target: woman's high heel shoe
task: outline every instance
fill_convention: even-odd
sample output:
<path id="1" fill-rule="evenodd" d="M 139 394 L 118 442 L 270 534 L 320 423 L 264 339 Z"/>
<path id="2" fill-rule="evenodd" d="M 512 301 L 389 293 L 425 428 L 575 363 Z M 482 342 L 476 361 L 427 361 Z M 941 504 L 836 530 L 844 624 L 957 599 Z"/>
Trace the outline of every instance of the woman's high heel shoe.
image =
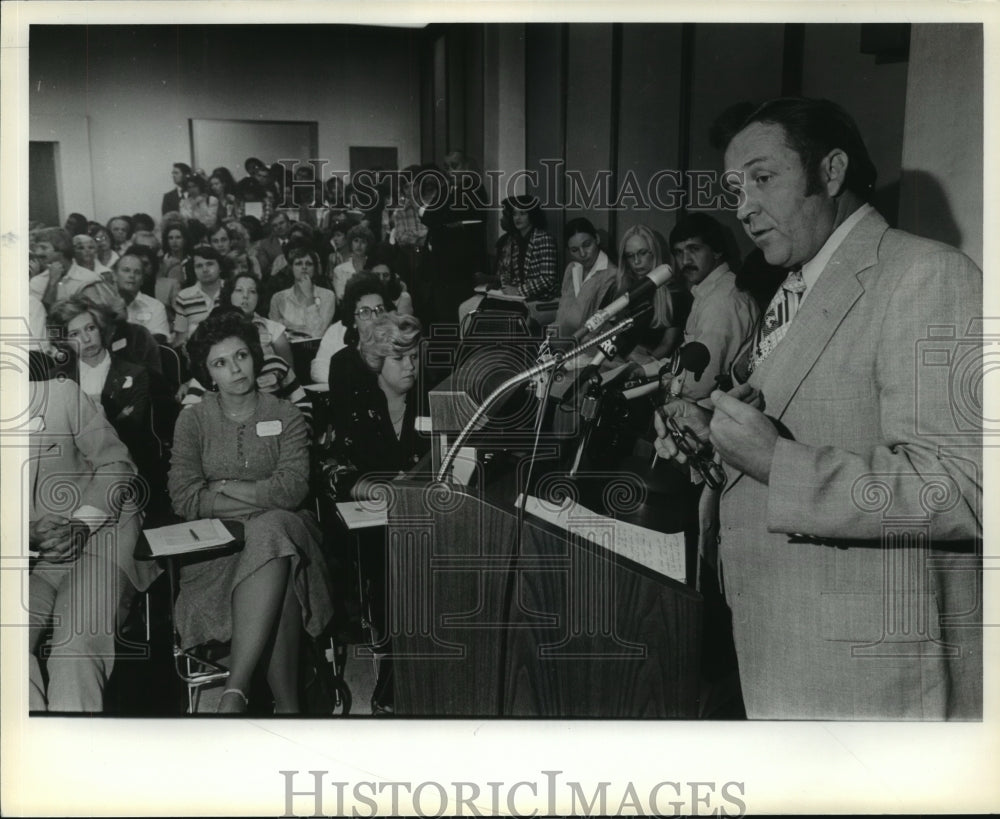
<path id="1" fill-rule="evenodd" d="M 220 698 L 216 713 L 244 713 L 247 709 L 249 704 L 248 699 L 244 692 L 237 688 L 226 688 Z M 223 703 L 227 695 L 235 695 L 239 697 L 242 702 L 242 707 L 237 710 L 222 710 Z"/>

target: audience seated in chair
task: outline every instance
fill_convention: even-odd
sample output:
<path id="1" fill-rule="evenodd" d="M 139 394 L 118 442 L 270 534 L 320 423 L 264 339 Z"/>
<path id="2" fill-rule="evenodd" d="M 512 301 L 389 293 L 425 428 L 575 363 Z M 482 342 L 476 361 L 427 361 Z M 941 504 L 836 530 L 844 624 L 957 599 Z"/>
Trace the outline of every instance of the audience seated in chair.
<path id="1" fill-rule="evenodd" d="M 230 676 L 218 710 L 225 712 L 244 712 L 252 674 L 262 664 L 278 714 L 299 711 L 298 656 L 301 628 L 315 637 L 325 630 L 331 618 L 332 605 L 329 581 L 319 548 L 321 534 L 313 515 L 299 509 L 309 490 L 308 426 L 293 404 L 257 390 L 256 377 L 264 360 L 256 328 L 240 314 L 226 313 L 206 319 L 189 342 L 189 354 L 198 379 L 214 387 L 198 405 L 184 409 L 177 422 L 169 487 L 175 512 L 189 520 L 212 517 L 243 521 L 246 544 L 236 553 L 196 560 L 181 566 L 180 589 L 175 608 L 176 625 L 186 648 L 210 640 L 231 641 Z"/>
<path id="2" fill-rule="evenodd" d="M 335 383 L 330 381 L 330 364 L 333 356 L 346 347 L 355 347 L 358 340 L 358 327 L 375 319 L 386 311 L 386 299 L 382 280 L 372 272 L 362 272 L 351 277 L 346 286 L 341 320 L 331 325 L 323 336 L 316 354 L 310 366 L 310 374 L 314 383 L 321 384 Z"/>
<path id="3" fill-rule="evenodd" d="M 142 511 L 135 504 L 135 469 L 127 450 L 98 406 L 70 379 L 49 379 L 46 366 L 33 367 L 29 391 L 32 406 L 29 523 L 29 547 L 34 554 L 29 577 L 29 643 L 30 709 L 66 712 L 100 712 L 103 708 L 103 691 L 115 662 L 115 635 L 137 594 L 149 587 L 159 570 L 153 562 L 135 561 L 133 552 L 141 527 Z M 41 656 L 45 636 L 52 628 L 47 659 Z"/>

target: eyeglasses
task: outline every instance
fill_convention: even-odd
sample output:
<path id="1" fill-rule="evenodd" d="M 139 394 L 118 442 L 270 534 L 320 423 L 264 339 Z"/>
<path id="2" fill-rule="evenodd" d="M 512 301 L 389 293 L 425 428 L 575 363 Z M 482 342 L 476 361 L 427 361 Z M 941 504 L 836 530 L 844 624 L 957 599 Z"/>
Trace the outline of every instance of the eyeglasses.
<path id="1" fill-rule="evenodd" d="M 690 466 L 698 472 L 711 489 L 720 490 L 726 485 L 726 474 L 721 465 L 713 460 L 713 451 L 711 445 L 700 440 L 688 426 L 681 427 L 674 418 L 665 418 L 661 415 L 666 425 L 668 433 L 673 440 L 679 451 L 685 455 Z"/>
<path id="2" fill-rule="evenodd" d="M 647 249 L 643 249 L 638 251 L 624 253 L 624 257 L 631 262 L 636 262 L 646 258 L 646 257 L 650 255 L 650 250 Z"/>
<path id="3" fill-rule="evenodd" d="M 361 307 L 355 311 L 354 316 L 361 319 L 367 320 L 385 313 L 385 307 L 381 305 L 374 307 L 369 307 L 367 306 Z"/>

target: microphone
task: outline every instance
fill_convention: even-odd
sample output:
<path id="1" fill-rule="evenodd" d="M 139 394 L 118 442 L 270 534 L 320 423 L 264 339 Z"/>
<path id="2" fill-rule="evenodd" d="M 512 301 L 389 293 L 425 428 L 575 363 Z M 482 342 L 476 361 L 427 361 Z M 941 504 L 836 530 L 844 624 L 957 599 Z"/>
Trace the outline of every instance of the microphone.
<path id="1" fill-rule="evenodd" d="M 574 338 L 578 340 L 587 334 L 598 329 L 611 319 L 631 305 L 641 302 L 672 278 L 672 271 L 668 264 L 661 264 L 644 277 L 627 292 L 613 301 L 606 307 L 599 310 L 588 319 L 583 326 L 576 331 Z"/>
<path id="2" fill-rule="evenodd" d="M 672 398 L 680 397 L 689 371 L 694 375 L 695 381 L 699 381 L 711 359 L 711 354 L 707 347 L 700 342 L 693 341 L 680 348 L 674 371 L 674 375 L 670 382 L 668 394 Z M 661 370 L 661 378 L 663 374 Z"/>

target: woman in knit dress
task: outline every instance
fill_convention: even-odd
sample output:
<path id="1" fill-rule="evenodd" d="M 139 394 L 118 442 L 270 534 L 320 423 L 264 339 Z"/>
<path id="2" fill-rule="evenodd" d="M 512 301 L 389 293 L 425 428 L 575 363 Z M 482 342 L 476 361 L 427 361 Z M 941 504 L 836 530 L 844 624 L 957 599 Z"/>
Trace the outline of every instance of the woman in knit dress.
<path id="1" fill-rule="evenodd" d="M 214 517 L 244 522 L 244 547 L 237 553 L 191 561 L 181 568 L 181 587 L 175 608 L 176 625 L 184 648 L 210 640 L 231 641 L 230 677 L 219 706 L 220 712 L 242 712 L 248 707 L 247 693 L 254 668 L 263 663 L 277 714 L 298 712 L 298 655 L 300 627 L 315 637 L 327 627 L 333 610 L 326 569 L 319 551 L 320 531 L 312 515 L 298 510 L 308 493 L 308 428 L 300 412 L 291 403 L 258 391 L 255 378 L 263 359 L 257 329 L 239 314 L 229 313 L 205 319 L 188 343 L 189 356 L 198 378 L 214 388 L 200 403 L 181 412 L 176 426 L 169 489 L 175 511 L 187 520 Z"/>

